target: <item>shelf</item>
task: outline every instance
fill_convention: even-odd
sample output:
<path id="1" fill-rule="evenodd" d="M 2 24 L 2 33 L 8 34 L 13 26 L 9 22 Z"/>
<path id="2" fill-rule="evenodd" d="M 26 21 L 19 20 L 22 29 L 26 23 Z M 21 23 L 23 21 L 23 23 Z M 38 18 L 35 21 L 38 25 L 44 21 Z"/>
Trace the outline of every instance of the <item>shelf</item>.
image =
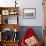
<path id="1" fill-rule="evenodd" d="M 11 41 L 6 42 L 8 41 L 4 42 L 2 42 L 3 46 L 18 46 L 18 41 L 13 42 L 15 41 L 13 41 L 9 42 Z"/>
<path id="2" fill-rule="evenodd" d="M 0 14 L 5 15 L 18 15 L 18 11 L 19 7 L 0 7 L 0 12 L 1 10 Z"/>
<path id="3" fill-rule="evenodd" d="M 1 25 L 1 30 L 5 29 L 6 28 L 12 29 L 14 31 L 15 28 L 18 32 L 19 31 L 20 27 L 17 23 L 16 25 L 14 24 L 1 24 L 0 27 Z"/>
<path id="4" fill-rule="evenodd" d="M 1 18 L 0 19 L 1 23 L 0 24 L 18 24 L 18 20 L 19 12 L 19 7 L 0 7 L 0 12 Z M 13 16 L 15 18 L 12 18 Z M 10 16 L 11 18 L 9 18 Z"/>
<path id="5" fill-rule="evenodd" d="M 0 42 L 1 43 L 0 46 L 18 46 L 18 42 L 20 41 L 18 40 L 18 31 L 19 31 L 20 27 L 18 23 L 18 16 L 19 16 L 19 7 L 0 7 L 0 22 L 1 24 L 0 24 L 0 32 L 2 33 L 0 34 L 1 40 Z M 2 39 L 6 37 L 5 35 L 7 34 L 7 38 L 6 39 Z M 9 31 L 9 28 L 11 32 L 9 33 L 8 31 Z M 5 32 L 6 30 L 6 34 L 4 35 Z M 14 41 L 14 38 L 15 38 L 15 41 Z M 9 39 L 9 41 L 7 41 Z M 15 37 L 16 34 L 16 37 Z M 12 31 L 13 31 L 13 32 Z M 8 33 L 7 33 L 8 32 Z M 12 33 L 11 32 L 12 32 Z M 11 33 L 11 34 L 10 33 Z M 13 36 L 12 35 L 13 35 Z M 4 37 L 3 36 L 4 36 Z M 10 37 L 9 37 L 10 36 Z M 11 39 L 10 38 L 11 38 Z"/>
<path id="6" fill-rule="evenodd" d="M 7 10 L 11 9 L 9 10 L 15 9 L 13 10 L 18 10 L 19 7 L 0 7 L 0 10 L 6 10 L 9 9 Z"/>
<path id="7" fill-rule="evenodd" d="M 14 42 L 15 43 L 20 41 L 18 40 L 14 40 L 16 41 L 9 40 L 11 41 L 2 41 L 5 43 L 11 42 L 10 43 Z"/>

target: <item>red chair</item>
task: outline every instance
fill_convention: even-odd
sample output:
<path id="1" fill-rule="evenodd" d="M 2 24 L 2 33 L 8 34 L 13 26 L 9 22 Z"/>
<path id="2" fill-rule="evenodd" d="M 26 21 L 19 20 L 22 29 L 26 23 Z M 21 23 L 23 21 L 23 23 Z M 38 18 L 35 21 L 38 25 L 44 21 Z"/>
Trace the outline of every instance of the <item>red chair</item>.
<path id="1" fill-rule="evenodd" d="M 36 34 L 32 28 L 28 28 L 25 33 L 24 37 L 22 39 L 21 46 L 27 46 L 25 42 L 25 40 L 33 36 L 37 39 L 37 35 Z M 41 46 L 41 45 L 38 40 L 36 41 L 38 41 L 36 45 L 34 46 Z"/>

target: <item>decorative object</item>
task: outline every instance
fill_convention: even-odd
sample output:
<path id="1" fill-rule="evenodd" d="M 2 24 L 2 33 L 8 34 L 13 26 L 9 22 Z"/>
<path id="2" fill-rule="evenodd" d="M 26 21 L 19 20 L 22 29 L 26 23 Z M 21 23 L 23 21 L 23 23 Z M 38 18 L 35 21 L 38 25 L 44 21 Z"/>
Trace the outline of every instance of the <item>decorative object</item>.
<path id="1" fill-rule="evenodd" d="M 14 32 L 17 32 L 16 28 L 15 27 Z"/>
<path id="2" fill-rule="evenodd" d="M 16 1 L 18 0 L 15 0 L 15 8 L 17 3 Z"/>
<path id="3" fill-rule="evenodd" d="M 9 14 L 12 15 L 16 15 L 17 13 L 18 12 L 14 10 L 10 10 Z"/>
<path id="4" fill-rule="evenodd" d="M 12 30 L 10 28 L 6 28 L 3 30 L 2 39 L 3 40 L 5 41 L 12 40 Z"/>
<path id="5" fill-rule="evenodd" d="M 2 23 L 4 24 L 8 24 L 8 15 L 3 15 L 2 21 L 3 19 Z"/>
<path id="6" fill-rule="evenodd" d="M 23 13 L 24 11 L 24 18 L 27 19 L 35 19 L 36 17 L 36 8 L 24 8 Z"/>
<path id="7" fill-rule="evenodd" d="M 5 24 L 8 24 L 8 19 L 9 18 L 5 19 Z"/>
<path id="8" fill-rule="evenodd" d="M 2 10 L 2 15 L 9 15 L 9 10 Z"/>

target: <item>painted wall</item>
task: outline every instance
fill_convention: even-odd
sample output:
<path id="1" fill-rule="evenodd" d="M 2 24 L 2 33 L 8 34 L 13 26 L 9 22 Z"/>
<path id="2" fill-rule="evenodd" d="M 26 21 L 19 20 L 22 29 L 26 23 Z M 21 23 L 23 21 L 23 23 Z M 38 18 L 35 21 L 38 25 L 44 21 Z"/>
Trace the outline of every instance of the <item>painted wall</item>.
<path id="1" fill-rule="evenodd" d="M 24 19 L 23 17 L 23 9 L 22 12 L 20 17 L 20 21 L 21 25 L 26 26 L 43 26 L 44 22 L 43 24 L 43 11 L 42 0 L 25 0 L 23 4 L 20 5 L 24 5 L 22 7 L 22 9 L 25 8 L 36 8 L 36 19 Z"/>
<path id="2" fill-rule="evenodd" d="M 19 24 L 22 26 L 43 26 L 44 22 L 43 24 L 43 11 L 42 0 L 17 0 L 17 4 L 18 2 L 17 6 L 19 6 L 21 10 L 20 11 Z M 36 8 L 36 19 L 24 19 L 23 16 L 23 8 Z M 10 1 L 6 0 L 0 0 L 0 6 L 2 7 L 6 6 L 4 7 L 15 6 L 15 5 L 14 1 L 16 0 L 8 0 Z"/>

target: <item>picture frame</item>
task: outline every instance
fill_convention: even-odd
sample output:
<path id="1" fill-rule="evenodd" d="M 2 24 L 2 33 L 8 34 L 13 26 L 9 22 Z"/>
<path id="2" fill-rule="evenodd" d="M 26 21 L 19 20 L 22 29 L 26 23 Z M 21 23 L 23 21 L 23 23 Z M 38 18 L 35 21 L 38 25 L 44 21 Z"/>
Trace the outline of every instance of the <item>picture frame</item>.
<path id="1" fill-rule="evenodd" d="M 9 10 L 2 10 L 2 15 L 9 15 Z"/>
<path id="2" fill-rule="evenodd" d="M 18 12 L 14 10 L 10 10 L 9 13 L 11 15 L 16 15 L 17 13 Z"/>
<path id="3" fill-rule="evenodd" d="M 25 8 L 23 9 L 23 13 L 24 15 L 23 14 L 24 19 L 35 19 L 36 17 L 36 8 Z"/>

